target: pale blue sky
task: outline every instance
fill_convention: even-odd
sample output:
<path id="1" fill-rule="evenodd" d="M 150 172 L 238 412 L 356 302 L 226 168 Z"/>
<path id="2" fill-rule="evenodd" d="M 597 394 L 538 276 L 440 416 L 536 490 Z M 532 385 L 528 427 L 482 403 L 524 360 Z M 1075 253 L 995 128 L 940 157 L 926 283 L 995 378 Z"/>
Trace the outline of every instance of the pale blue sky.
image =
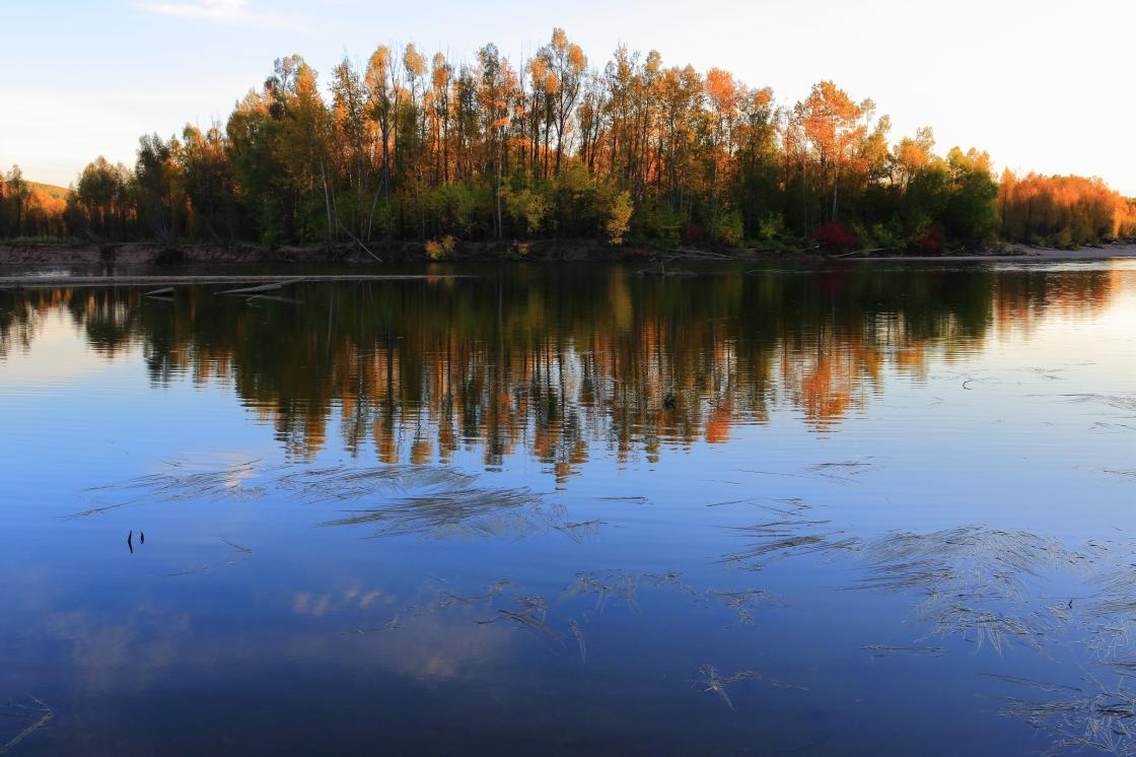
<path id="1" fill-rule="evenodd" d="M 140 133 L 174 134 L 188 121 L 204 125 L 224 118 L 240 95 L 263 81 L 276 57 L 298 51 L 320 72 L 327 72 L 345 54 L 360 62 L 379 44 L 417 43 L 420 49 L 447 51 L 453 59 L 471 59 L 478 46 L 492 40 L 514 61 L 546 40 L 555 24 L 581 43 L 593 64 L 600 67 L 620 41 L 639 50 L 659 49 L 666 63 L 724 67 L 751 86 L 772 86 L 783 104 L 802 98 L 811 83 L 830 77 L 857 99 L 871 97 L 893 120 L 896 138 L 924 124 L 934 127 L 941 152 L 956 144 L 989 150 L 998 167 L 1100 176 L 1126 193 L 1136 196 L 1136 153 L 1132 148 L 1136 109 L 1130 38 L 1136 28 L 1136 3 L 1131 0 L 872 0 L 756 0 L 752 2 L 608 2 L 542 3 L 517 1 L 402 3 L 350 0 L 300 2 L 293 0 L 0 0 L 0 62 L 8 73 L 0 83 L 0 168 L 19 162 L 29 178 L 65 185 L 97 154 L 131 164 Z"/>

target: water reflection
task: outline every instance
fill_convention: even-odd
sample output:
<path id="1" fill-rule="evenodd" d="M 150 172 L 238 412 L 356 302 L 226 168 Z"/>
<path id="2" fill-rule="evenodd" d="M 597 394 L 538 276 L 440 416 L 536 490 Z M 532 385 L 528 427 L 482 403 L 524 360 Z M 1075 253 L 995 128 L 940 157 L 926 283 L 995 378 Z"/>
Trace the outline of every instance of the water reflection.
<path id="1" fill-rule="evenodd" d="M 1031 753 L 1088 748 L 1130 752 L 1136 587 L 1131 499 L 1132 338 L 1107 320 L 1135 289 L 1130 271 L 852 268 L 827 272 L 718 272 L 676 280 L 637 277 L 619 267 L 555 273 L 510 269 L 463 281 L 296 284 L 283 300 L 217 297 L 216 287 L 186 287 L 164 302 L 129 288 L 0 292 L 0 372 L 9 446 L 0 464 L 0 529 L 12 537 L 0 555 L 0 665 L 0 742 L 34 753 L 220 752 L 255 741 L 263 751 L 546 752 L 556 753 L 915 752 Z M 65 370 L 89 348 L 122 372 L 74 377 Z M 47 386 L 20 377 L 22 361 L 39 359 Z"/>
<path id="2" fill-rule="evenodd" d="M 592 445 L 601 444 L 623 461 L 641 455 L 654 462 L 665 444 L 724 443 L 737 423 L 764 423 L 774 407 L 794 407 L 812 431 L 831 430 L 885 389 L 885 370 L 921 381 L 933 359 L 948 363 L 983 349 L 988 340 L 1031 329 L 1047 312 L 1082 318 L 1104 309 L 1121 283 L 1119 270 L 1023 271 L 850 268 L 803 276 L 771 271 L 719 272 L 678 280 L 642 278 L 615 266 L 602 272 L 502 270 L 471 280 L 293 285 L 294 302 L 256 302 L 216 296 L 216 287 L 180 287 L 172 302 L 156 302 L 138 288 L 38 290 L 0 293 L 0 358 L 14 349 L 29 349 L 50 312 L 65 310 L 95 352 L 113 358 L 135 345 L 142 350 L 151 379 L 158 386 L 187 375 L 196 383 L 230 383 L 242 400 L 272 425 L 293 459 L 309 460 L 328 445 L 329 420 L 336 419 L 343 449 L 361 455 L 369 440 L 382 463 L 450 462 L 462 445 L 477 444 L 487 466 L 497 466 L 519 448 L 539 458 L 563 481 L 588 460 Z"/>

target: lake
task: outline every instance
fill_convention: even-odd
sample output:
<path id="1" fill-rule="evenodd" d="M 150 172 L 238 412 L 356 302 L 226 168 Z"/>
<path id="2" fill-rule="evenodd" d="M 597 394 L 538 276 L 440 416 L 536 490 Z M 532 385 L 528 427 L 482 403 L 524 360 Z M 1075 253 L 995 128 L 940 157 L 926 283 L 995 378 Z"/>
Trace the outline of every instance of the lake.
<path id="1" fill-rule="evenodd" d="M 857 263 L 814 270 L 719 267 L 664 279 L 621 266 L 435 268 L 427 279 L 298 282 L 255 296 L 221 293 L 234 285 L 83 287 L 39 287 L 0 291 L 0 671 L 0 750 L 14 754 L 409 753 L 811 753 L 1036 754 L 1051 750 L 1136 751 L 1136 638 L 1136 261 L 1043 265 Z"/>

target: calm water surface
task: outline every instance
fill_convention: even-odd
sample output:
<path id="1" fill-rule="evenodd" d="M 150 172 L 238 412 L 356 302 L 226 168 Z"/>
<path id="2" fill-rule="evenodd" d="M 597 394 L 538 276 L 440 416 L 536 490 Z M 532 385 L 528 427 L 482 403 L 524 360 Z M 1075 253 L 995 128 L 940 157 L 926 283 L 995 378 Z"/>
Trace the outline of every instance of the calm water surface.
<path id="1" fill-rule="evenodd" d="M 1127 732 L 1136 701 L 1136 456 L 1136 265 L 1118 262 L 1044 267 L 854 267 L 815 272 L 720 270 L 662 280 L 617 267 L 477 270 L 478 279 L 296 284 L 264 298 L 217 294 L 224 286 L 181 286 L 172 297 L 145 297 L 146 288 L 0 291 L 0 749 L 16 754 L 287 753 L 909 753 L 1036 754 L 1052 749 L 1136 749 Z"/>

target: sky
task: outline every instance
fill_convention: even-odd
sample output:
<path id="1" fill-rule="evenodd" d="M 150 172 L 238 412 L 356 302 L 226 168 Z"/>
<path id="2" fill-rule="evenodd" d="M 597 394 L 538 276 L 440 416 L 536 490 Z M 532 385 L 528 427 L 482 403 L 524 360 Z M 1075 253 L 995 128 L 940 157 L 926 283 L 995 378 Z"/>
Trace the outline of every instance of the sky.
<path id="1" fill-rule="evenodd" d="M 1136 152 L 1132 148 L 1136 110 L 1130 36 L 1136 25 L 1134 0 L 801 0 L 602 2 L 580 0 L 574 3 L 436 0 L 424 5 L 367 0 L 0 0 L 0 63 L 8 73 L 0 81 L 0 171 L 17 162 L 28 179 L 67 186 L 95 156 L 132 165 L 140 134 L 178 135 L 187 121 L 202 126 L 224 121 L 236 101 L 271 72 L 273 59 L 296 52 L 324 74 L 345 56 L 361 64 L 380 43 L 400 47 L 413 40 L 422 52 L 444 51 L 451 60 L 472 61 L 478 47 L 492 40 L 514 63 L 546 42 L 556 25 L 584 47 L 591 65 L 601 68 L 619 43 L 640 51 L 659 50 L 665 64 L 724 67 L 749 86 L 772 86 L 781 105 L 803 99 L 812 83 L 830 78 L 857 100 L 870 97 L 893 121 L 893 141 L 925 125 L 933 127 L 941 154 L 956 145 L 987 150 L 1000 169 L 1099 176 L 1124 193 L 1136 197 Z"/>

